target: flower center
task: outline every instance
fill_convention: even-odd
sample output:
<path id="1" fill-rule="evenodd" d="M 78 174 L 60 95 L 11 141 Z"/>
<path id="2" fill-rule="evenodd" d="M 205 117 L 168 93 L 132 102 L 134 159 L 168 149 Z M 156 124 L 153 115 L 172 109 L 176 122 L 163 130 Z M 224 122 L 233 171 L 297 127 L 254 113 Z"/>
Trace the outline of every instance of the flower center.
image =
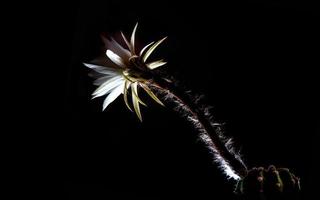
<path id="1" fill-rule="evenodd" d="M 150 78 L 150 75 L 148 69 L 146 65 L 141 59 L 139 56 L 135 55 L 134 55 L 129 58 L 129 61 L 127 69 L 125 71 L 126 74 L 131 77 L 135 79 L 140 79 L 138 78 L 146 79 Z"/>
<path id="2" fill-rule="evenodd" d="M 139 56 L 135 55 L 134 55 L 130 57 L 129 60 L 129 68 L 131 68 L 135 70 L 141 71 L 145 71 L 146 67 L 146 66 L 141 60 Z"/>

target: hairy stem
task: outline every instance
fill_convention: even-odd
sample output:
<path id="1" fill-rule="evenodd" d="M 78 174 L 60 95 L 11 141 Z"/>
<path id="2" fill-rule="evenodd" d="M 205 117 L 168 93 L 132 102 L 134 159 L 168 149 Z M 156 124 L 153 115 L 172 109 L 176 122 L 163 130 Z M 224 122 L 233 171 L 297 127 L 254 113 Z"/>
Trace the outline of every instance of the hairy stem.
<path id="1" fill-rule="evenodd" d="M 166 81 L 159 79 L 154 79 L 147 84 L 154 90 L 159 93 L 164 95 L 163 99 L 168 102 L 174 103 L 178 109 L 182 114 L 187 116 L 187 118 L 199 132 L 199 136 L 201 140 L 205 143 L 207 147 L 214 156 L 214 161 L 219 164 L 219 166 L 227 176 L 228 178 L 232 178 L 236 180 L 243 178 L 247 173 L 247 168 L 241 159 L 240 156 L 235 153 L 229 143 L 232 140 L 226 140 L 221 138 L 221 134 L 213 124 L 213 123 L 192 99 L 188 98 L 187 95 L 176 86 Z"/>

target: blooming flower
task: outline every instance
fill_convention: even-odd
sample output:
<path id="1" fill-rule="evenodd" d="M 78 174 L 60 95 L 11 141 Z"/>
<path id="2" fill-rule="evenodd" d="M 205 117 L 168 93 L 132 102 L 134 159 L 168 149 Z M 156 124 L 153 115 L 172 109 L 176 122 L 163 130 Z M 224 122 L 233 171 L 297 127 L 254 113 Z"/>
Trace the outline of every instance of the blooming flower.
<path id="1" fill-rule="evenodd" d="M 166 64 L 162 59 L 157 61 L 147 62 L 148 59 L 151 54 L 166 38 L 166 37 L 156 42 L 152 42 L 141 49 L 141 51 L 137 53 L 135 45 L 135 34 L 137 29 L 138 23 L 137 23 L 134 28 L 129 42 L 123 33 L 121 31 L 122 38 L 127 47 L 122 46 L 112 38 L 109 39 L 102 37 L 107 49 L 104 65 L 99 65 L 84 63 L 85 66 L 94 70 L 97 74 L 94 84 L 99 86 L 92 94 L 93 98 L 100 97 L 106 95 L 106 97 L 103 103 L 103 111 L 119 96 L 123 93 L 124 101 L 129 110 L 132 110 L 128 101 L 128 90 L 131 90 L 132 103 L 134 110 L 141 122 L 142 120 L 139 104 L 146 105 L 138 96 L 138 89 L 139 87 L 143 88 L 146 93 L 159 104 L 164 105 L 151 90 L 147 85 L 149 77 L 150 71 Z"/>

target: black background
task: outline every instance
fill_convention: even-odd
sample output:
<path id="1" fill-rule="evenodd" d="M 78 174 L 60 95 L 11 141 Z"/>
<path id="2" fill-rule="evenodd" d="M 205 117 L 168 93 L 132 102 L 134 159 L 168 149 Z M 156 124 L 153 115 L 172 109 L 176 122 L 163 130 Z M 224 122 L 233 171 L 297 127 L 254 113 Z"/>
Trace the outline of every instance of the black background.
<path id="1" fill-rule="evenodd" d="M 300 177 L 305 200 L 312 195 L 313 182 L 314 142 L 318 120 L 317 94 L 319 90 L 317 74 L 319 46 L 319 14 L 316 6 L 307 2 L 292 2 L 262 1 L 258 3 L 251 1 L 236 2 L 228 1 L 221 3 L 202 1 L 181 2 L 165 1 L 151 1 L 147 2 L 133 1 L 83 1 L 64 10 L 66 29 L 60 30 L 67 42 L 61 46 L 66 52 L 66 62 L 59 64 L 58 69 L 63 78 L 55 82 L 63 83 L 63 92 L 57 99 L 64 101 L 64 110 L 59 118 L 63 120 L 63 126 L 59 127 L 58 141 L 63 143 L 59 150 L 63 170 L 62 177 L 66 199 L 131 199 L 136 197 L 142 199 L 184 199 L 188 197 L 195 199 L 235 199 L 233 193 L 234 181 L 227 181 L 212 161 L 211 155 L 197 138 L 197 134 L 186 120 L 167 108 L 163 108 L 150 101 L 147 109 L 141 109 L 145 121 L 141 124 L 135 115 L 127 110 L 121 98 L 117 99 L 105 112 L 101 112 L 102 99 L 90 100 L 93 89 L 92 80 L 87 76 L 88 70 L 80 63 L 89 61 L 96 56 L 99 50 L 99 34 L 103 32 L 114 34 L 122 30 L 129 36 L 134 25 L 138 21 L 137 39 L 142 45 L 168 35 L 168 40 L 160 47 L 154 57 L 163 57 L 168 61 L 167 70 L 195 92 L 205 95 L 207 104 L 212 105 L 215 118 L 220 122 L 225 123 L 225 134 L 234 138 L 236 146 L 242 149 L 243 158 L 249 167 L 274 165 L 289 168 Z"/>

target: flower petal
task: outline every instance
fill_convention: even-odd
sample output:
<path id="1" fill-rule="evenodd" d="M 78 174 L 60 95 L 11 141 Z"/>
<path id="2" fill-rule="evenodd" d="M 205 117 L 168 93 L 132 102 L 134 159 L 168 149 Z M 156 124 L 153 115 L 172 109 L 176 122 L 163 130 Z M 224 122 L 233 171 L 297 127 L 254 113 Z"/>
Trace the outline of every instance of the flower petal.
<path id="1" fill-rule="evenodd" d="M 102 74 L 109 75 L 116 75 L 120 73 L 115 69 L 108 67 L 96 65 L 93 64 L 83 63 L 85 66 L 91 69 L 92 69 L 97 72 Z"/>
<path id="2" fill-rule="evenodd" d="M 126 79 L 123 91 L 123 95 L 124 101 L 128 109 L 133 112 L 128 102 L 127 96 L 128 88 L 129 86 L 130 88 L 130 82 L 127 80 Z"/>
<path id="3" fill-rule="evenodd" d="M 121 33 L 122 37 L 127 46 L 131 52 L 131 56 L 133 53 L 132 46 L 131 45 L 128 41 L 124 34 L 123 33 L 122 31 Z"/>
<path id="4" fill-rule="evenodd" d="M 151 98 L 161 105 L 164 106 L 164 105 L 157 97 L 151 90 L 147 85 L 140 83 L 139 85 L 144 89 Z"/>
<path id="5" fill-rule="evenodd" d="M 94 91 L 92 95 L 93 97 L 94 98 L 102 96 L 108 93 L 113 89 L 118 86 L 122 83 L 124 83 L 124 81 L 123 77 L 119 75 L 119 76 L 114 77 L 108 80 L 101 85 Z"/>
<path id="6" fill-rule="evenodd" d="M 119 56 L 110 50 L 108 49 L 106 52 L 106 54 L 110 60 L 119 66 L 123 68 L 125 68 L 125 65 L 123 59 Z"/>
<path id="7" fill-rule="evenodd" d="M 139 55 L 142 56 L 142 55 L 147 48 L 155 42 L 152 42 L 150 43 L 143 48 L 140 52 Z"/>
<path id="8" fill-rule="evenodd" d="M 114 70 L 117 70 L 119 67 L 109 59 L 108 58 L 107 56 L 106 58 L 106 51 L 105 51 L 102 53 L 96 58 L 90 61 L 90 64 L 98 65 L 99 66 L 106 67 L 110 68 Z"/>
<path id="9" fill-rule="evenodd" d="M 106 98 L 103 103 L 103 110 L 105 110 L 109 104 L 113 102 L 122 92 L 123 90 L 124 84 L 125 83 L 121 84 L 112 90 L 111 92 Z"/>
<path id="10" fill-rule="evenodd" d="M 141 122 L 142 122 L 142 118 L 139 105 L 139 102 L 136 95 L 134 94 L 134 90 L 137 90 L 137 82 L 131 84 L 132 97 L 132 101 L 135 112 Z"/>
<path id="11" fill-rule="evenodd" d="M 139 22 L 137 22 L 133 30 L 131 37 L 130 44 L 131 42 L 131 47 L 132 49 L 131 50 L 134 55 L 135 53 L 135 34 L 137 29 L 138 23 Z"/>
<path id="12" fill-rule="evenodd" d="M 151 54 L 157 47 L 159 45 L 168 37 L 164 37 L 164 38 L 158 41 L 150 47 L 143 57 L 143 58 L 144 63 Z"/>
<path id="13" fill-rule="evenodd" d="M 95 80 L 94 80 L 93 84 L 99 86 L 105 82 L 109 80 L 113 77 L 115 76 L 104 75 L 106 76 L 102 76 L 98 78 Z"/>
<path id="14" fill-rule="evenodd" d="M 124 59 L 128 59 L 131 55 L 130 51 L 121 46 L 119 43 L 112 38 L 111 37 L 111 41 L 117 52 L 114 53 L 116 53 Z"/>
<path id="15" fill-rule="evenodd" d="M 156 61 L 146 64 L 148 68 L 152 70 L 161 66 L 165 65 L 167 62 L 164 62 L 163 60 L 160 60 Z"/>
<path id="16" fill-rule="evenodd" d="M 106 38 L 102 37 L 103 40 L 105 44 L 106 49 L 109 49 L 115 53 L 123 59 L 125 60 L 129 59 L 129 58 L 131 55 L 130 51 L 129 51 L 123 47 L 116 41 L 112 38 L 110 39 L 112 40 L 110 40 Z"/>
<path id="17" fill-rule="evenodd" d="M 147 105 L 139 98 L 138 94 L 138 90 L 137 86 L 138 82 L 133 82 L 135 83 L 131 84 L 131 88 L 132 92 L 133 95 L 137 97 L 135 98 L 139 101 L 138 102 L 147 107 Z"/>

